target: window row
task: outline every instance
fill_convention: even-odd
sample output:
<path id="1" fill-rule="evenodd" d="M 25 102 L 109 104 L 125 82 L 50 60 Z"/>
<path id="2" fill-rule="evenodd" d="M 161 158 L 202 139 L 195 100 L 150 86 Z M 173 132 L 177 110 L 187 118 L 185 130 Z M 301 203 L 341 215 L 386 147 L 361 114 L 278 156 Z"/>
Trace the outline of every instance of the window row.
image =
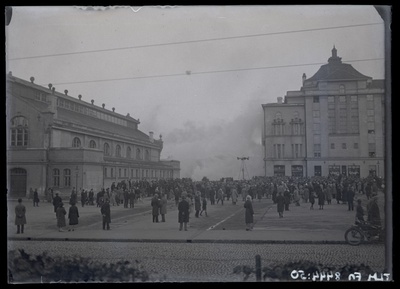
<path id="1" fill-rule="evenodd" d="M 358 143 L 353 143 L 353 147 L 354 149 L 358 149 L 359 148 Z M 347 149 L 347 145 L 346 143 L 342 143 L 341 148 L 343 149 Z M 335 149 L 335 143 L 331 143 L 330 146 L 331 149 Z"/>
<path id="2" fill-rule="evenodd" d="M 144 152 L 143 156 L 143 152 L 140 148 L 136 148 L 136 152 L 135 157 L 138 160 L 143 160 L 150 161 L 151 159 L 150 150 L 145 148 Z M 103 146 L 104 155 L 107 156 L 112 156 L 111 148 L 109 144 L 106 141 Z M 74 137 L 72 143 L 72 147 L 76 148 L 80 148 L 81 146 L 81 142 L 80 138 L 76 137 Z M 115 148 L 115 152 L 114 156 L 117 157 L 123 157 L 121 145 L 116 145 Z M 125 157 L 128 158 L 133 158 L 132 148 L 129 146 L 126 148 L 126 152 Z M 90 140 L 89 145 L 90 148 L 97 148 L 97 144 L 94 140 Z"/>
<path id="3" fill-rule="evenodd" d="M 172 178 L 173 176 L 173 171 L 171 170 L 143 169 L 115 168 L 110 167 L 112 168 L 105 167 L 104 170 L 104 178 Z"/>
<path id="4" fill-rule="evenodd" d="M 58 98 L 57 100 L 57 104 L 58 106 L 84 114 L 88 115 L 107 121 L 115 123 L 120 125 L 127 126 L 127 121 L 109 114 L 98 111 L 94 109 L 89 108 L 84 105 L 81 105 L 77 103 L 63 99 Z"/>

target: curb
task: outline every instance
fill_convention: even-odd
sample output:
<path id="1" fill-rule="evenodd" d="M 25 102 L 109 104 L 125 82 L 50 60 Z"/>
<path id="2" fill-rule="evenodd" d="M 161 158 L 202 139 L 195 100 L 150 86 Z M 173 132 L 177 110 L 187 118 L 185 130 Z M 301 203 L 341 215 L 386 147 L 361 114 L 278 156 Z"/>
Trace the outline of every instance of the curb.
<path id="1" fill-rule="evenodd" d="M 9 237 L 8 240 L 11 241 L 52 241 L 85 242 L 121 242 L 144 243 L 210 243 L 233 244 L 347 244 L 346 241 L 342 241 L 322 240 L 318 241 L 308 240 L 223 240 L 201 239 L 198 240 L 194 239 L 185 239 L 187 240 L 179 239 L 111 239 L 99 238 L 95 239 L 85 238 L 45 238 L 25 237 L 27 238 L 19 237 Z"/>

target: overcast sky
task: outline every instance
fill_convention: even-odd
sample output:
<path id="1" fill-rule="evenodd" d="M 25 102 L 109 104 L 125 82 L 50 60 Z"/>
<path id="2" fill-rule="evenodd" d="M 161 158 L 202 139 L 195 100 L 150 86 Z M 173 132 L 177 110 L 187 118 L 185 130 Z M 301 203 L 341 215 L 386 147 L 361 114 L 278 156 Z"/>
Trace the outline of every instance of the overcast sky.
<path id="1" fill-rule="evenodd" d="M 70 96 L 77 97 L 79 93 L 87 103 L 93 98 L 97 105 L 106 104 L 106 109 L 115 108 L 117 112 L 140 119 L 139 129 L 146 133 L 153 131 L 156 137 L 162 134 L 164 142 L 162 158 L 181 160 L 181 177 L 191 177 L 198 180 L 205 176 L 215 180 L 224 177 L 240 178 L 241 163 L 236 157 L 248 156 L 246 176 L 263 175 L 263 149 L 261 142 L 262 117 L 263 113 L 261 104 L 275 102 L 277 97 L 285 95 L 287 91 L 300 89 L 302 73 L 310 77 L 330 58 L 333 45 L 338 49 L 338 56 L 365 75 L 378 79 L 384 79 L 384 23 L 373 6 L 287 6 L 233 6 L 139 7 L 89 10 L 83 7 L 14 7 L 11 23 L 6 28 L 7 71 L 11 71 L 14 76 L 27 80 L 34 75 L 35 83 L 47 86 L 51 82 L 61 93 L 67 88 Z"/>

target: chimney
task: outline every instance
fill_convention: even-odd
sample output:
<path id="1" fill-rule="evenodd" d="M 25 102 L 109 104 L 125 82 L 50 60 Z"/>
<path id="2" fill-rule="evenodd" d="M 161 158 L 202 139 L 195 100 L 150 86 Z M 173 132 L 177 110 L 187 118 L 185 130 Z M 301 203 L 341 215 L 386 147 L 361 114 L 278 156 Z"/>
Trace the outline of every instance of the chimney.
<path id="1" fill-rule="evenodd" d="M 283 97 L 277 97 L 277 100 L 280 105 L 282 102 Z"/>
<path id="2" fill-rule="evenodd" d="M 151 130 L 151 132 L 149 132 L 149 138 L 150 142 L 154 142 L 154 134 Z"/>

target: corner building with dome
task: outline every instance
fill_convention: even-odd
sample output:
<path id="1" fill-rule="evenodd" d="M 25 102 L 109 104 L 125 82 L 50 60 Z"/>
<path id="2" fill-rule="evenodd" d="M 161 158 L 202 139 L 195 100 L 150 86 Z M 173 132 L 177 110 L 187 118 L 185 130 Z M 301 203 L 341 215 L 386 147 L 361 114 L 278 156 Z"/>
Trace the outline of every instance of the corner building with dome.
<path id="1" fill-rule="evenodd" d="M 374 79 L 359 72 L 349 64 L 343 63 L 334 46 L 327 64 L 321 66 L 319 70 L 310 78 L 303 74 L 302 79 L 302 87 L 297 91 L 288 91 L 284 97 L 278 97 L 276 103 L 261 104 L 264 112 L 262 141 L 264 152 L 264 176 L 284 176 L 303 177 L 337 175 L 366 177 L 370 175 L 384 177 L 385 157 L 385 84 L 384 79 Z"/>

